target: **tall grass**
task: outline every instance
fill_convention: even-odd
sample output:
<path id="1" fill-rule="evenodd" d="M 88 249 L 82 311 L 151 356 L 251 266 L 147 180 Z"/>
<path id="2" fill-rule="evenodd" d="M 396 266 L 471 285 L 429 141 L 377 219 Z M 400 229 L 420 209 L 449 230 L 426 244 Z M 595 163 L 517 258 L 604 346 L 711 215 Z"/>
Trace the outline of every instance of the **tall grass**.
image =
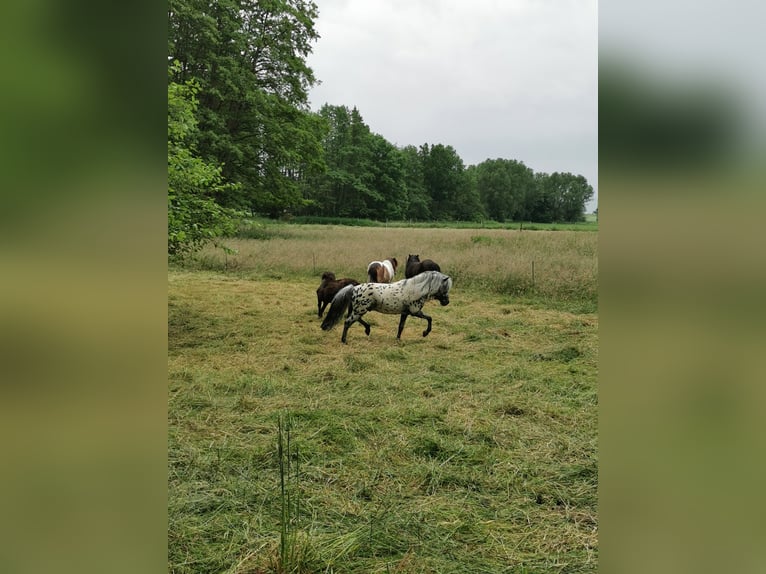
<path id="1" fill-rule="evenodd" d="M 312 277 L 317 279 L 326 270 L 363 281 L 368 261 L 396 257 L 400 265 L 396 278 L 403 278 L 407 255 L 412 253 L 438 261 L 444 272 L 452 276 L 458 289 L 480 289 L 499 294 L 532 297 L 544 301 L 577 303 L 587 310 L 596 309 L 598 285 L 598 234 L 563 231 L 526 231 L 499 229 L 438 229 L 363 227 L 304 225 L 271 226 L 259 233 L 268 241 L 234 238 L 224 242 L 237 253 L 228 255 L 212 247 L 205 250 L 197 257 L 196 268 L 235 272 L 247 277 Z"/>

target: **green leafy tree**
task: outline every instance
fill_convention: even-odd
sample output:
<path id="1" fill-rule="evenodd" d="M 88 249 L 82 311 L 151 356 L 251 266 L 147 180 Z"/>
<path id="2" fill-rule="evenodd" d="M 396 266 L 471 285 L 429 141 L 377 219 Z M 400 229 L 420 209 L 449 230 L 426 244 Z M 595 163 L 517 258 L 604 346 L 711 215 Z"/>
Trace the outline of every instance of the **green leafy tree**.
<path id="1" fill-rule="evenodd" d="M 207 242 L 233 230 L 232 213 L 215 202 L 216 196 L 234 187 L 225 183 L 219 166 L 204 160 L 195 153 L 194 142 L 198 133 L 195 112 L 197 104 L 195 96 L 196 88 L 195 82 L 191 81 L 185 84 L 169 83 L 168 88 L 168 254 L 174 257 L 182 257 L 195 251 Z"/>
<path id="2" fill-rule="evenodd" d="M 417 148 L 411 144 L 399 150 L 402 161 L 403 179 L 402 184 L 405 195 L 405 205 L 404 218 L 422 221 L 431 220 L 431 199 L 425 187 L 423 169 L 423 160 Z"/>
<path id="3" fill-rule="evenodd" d="M 370 131 L 356 108 L 350 110 L 344 106 L 334 106 L 326 104 L 320 109 L 319 114 L 327 127 L 322 143 L 327 171 L 316 178 L 315 187 L 318 193 L 314 197 L 317 211 L 323 215 L 354 217 L 363 217 L 370 214 L 369 200 L 380 198 L 371 185 L 373 177 L 371 172 L 372 160 L 370 145 Z"/>
<path id="4" fill-rule="evenodd" d="M 477 184 L 478 192 L 487 215 L 492 219 L 498 221 L 521 220 L 525 218 L 526 212 L 526 205 L 530 196 L 535 194 L 534 172 L 520 161 L 504 159 L 494 159 L 483 162 L 477 166 Z"/>
<path id="5" fill-rule="evenodd" d="M 382 220 L 402 220 L 406 215 L 408 206 L 406 189 L 404 183 L 404 162 L 403 157 L 399 150 L 382 136 L 378 134 L 371 134 L 370 145 L 372 159 L 371 170 L 373 178 L 371 185 L 381 197 L 373 202 L 372 207 L 376 218 Z"/>
<path id="6" fill-rule="evenodd" d="M 407 216 L 408 196 L 405 184 L 405 162 L 401 152 L 381 135 L 372 133 L 357 109 L 325 104 L 318 114 L 327 126 L 322 143 L 327 170 L 313 179 L 306 196 L 310 202 L 305 212 L 323 215 L 385 219 L 397 219 Z"/>
<path id="7" fill-rule="evenodd" d="M 537 191 L 531 206 L 531 220 L 539 222 L 572 222 L 584 220 L 585 204 L 593 197 L 593 190 L 584 177 L 567 173 L 555 172 L 551 174 L 536 174 Z"/>
<path id="8" fill-rule="evenodd" d="M 312 43 L 319 37 L 313 25 L 318 13 L 314 2 L 301 0 L 169 0 L 169 48 L 171 57 L 181 63 L 173 78 L 178 84 L 194 77 L 199 86 L 199 153 L 221 165 L 225 179 L 242 184 L 219 195 L 222 204 L 274 215 L 304 205 L 303 186 L 306 178 L 324 169 L 320 141 L 323 126 L 307 108 L 307 93 L 316 80 L 306 62 Z"/>
<path id="9" fill-rule="evenodd" d="M 440 144 L 431 145 L 423 144 L 419 152 L 423 162 L 423 176 L 424 186 L 430 198 L 431 212 L 432 218 L 438 220 L 468 220 L 481 218 L 483 211 L 479 197 L 471 187 L 465 175 L 464 163 L 452 146 Z"/>
<path id="10" fill-rule="evenodd" d="M 585 220 L 585 205 L 593 196 L 593 189 L 584 176 L 569 173 L 559 174 L 563 181 L 560 188 L 561 198 L 561 216 L 563 221 L 576 222 Z"/>

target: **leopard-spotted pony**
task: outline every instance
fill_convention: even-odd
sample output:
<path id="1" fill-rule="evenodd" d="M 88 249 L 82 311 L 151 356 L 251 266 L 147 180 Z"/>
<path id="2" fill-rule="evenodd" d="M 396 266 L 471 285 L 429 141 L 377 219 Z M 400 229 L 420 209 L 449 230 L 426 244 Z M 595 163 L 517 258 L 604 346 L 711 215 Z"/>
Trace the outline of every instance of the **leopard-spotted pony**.
<path id="1" fill-rule="evenodd" d="M 432 326 L 432 318 L 421 311 L 427 300 L 436 299 L 444 306 L 449 304 L 449 293 L 453 280 L 447 275 L 434 271 L 427 271 L 410 278 L 388 284 L 374 283 L 365 283 L 355 286 L 344 287 L 335 296 L 320 327 L 326 331 L 332 329 L 339 321 L 348 307 L 351 309 L 345 321 L 341 341 L 346 344 L 347 333 L 350 326 L 357 321 L 365 327 L 365 332 L 369 337 L 371 325 L 362 319 L 363 315 L 370 311 L 376 311 L 387 314 L 400 314 L 400 320 L 396 339 L 400 339 L 406 320 L 409 315 L 425 319 L 428 324 L 423 333 L 424 338 L 430 333 Z"/>

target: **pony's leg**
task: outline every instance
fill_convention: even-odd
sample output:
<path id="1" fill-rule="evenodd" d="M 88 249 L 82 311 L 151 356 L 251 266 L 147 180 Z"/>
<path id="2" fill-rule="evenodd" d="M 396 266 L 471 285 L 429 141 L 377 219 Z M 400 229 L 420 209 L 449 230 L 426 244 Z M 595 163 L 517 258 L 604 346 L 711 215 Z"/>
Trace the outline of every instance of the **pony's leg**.
<path id="1" fill-rule="evenodd" d="M 397 334 L 397 339 L 400 339 L 402 333 L 404 328 L 407 317 L 408 317 L 409 313 L 402 313 L 400 317 L 400 321 Z"/>
<path id="2" fill-rule="evenodd" d="M 370 324 L 363 320 L 364 319 L 359 318 L 358 321 L 361 324 L 365 327 L 365 332 L 368 337 L 370 334 Z"/>
<path id="3" fill-rule="evenodd" d="M 427 320 L 428 324 L 426 329 L 423 333 L 423 337 L 425 337 L 431 332 L 432 326 L 432 320 L 431 316 L 425 314 L 421 311 L 416 313 L 412 313 L 413 316 L 421 318 Z"/>
<path id="4" fill-rule="evenodd" d="M 321 300 L 318 304 L 318 318 L 321 318 L 323 314 L 323 312 L 326 306 L 326 302 L 324 305 L 322 301 Z"/>
<path id="5" fill-rule="evenodd" d="M 350 313 L 348 317 L 344 322 L 344 326 L 341 341 L 346 344 L 347 333 L 351 325 L 355 322 L 359 322 L 365 326 L 365 331 L 368 336 L 370 333 L 370 325 L 360 318 L 362 316 Z"/>
<path id="6" fill-rule="evenodd" d="M 350 327 L 354 322 L 358 322 L 362 324 L 365 328 L 365 332 L 369 337 L 370 331 L 370 325 L 365 321 L 361 317 L 361 315 L 349 314 L 348 318 L 344 322 L 344 327 L 341 339 L 342 343 L 346 343 L 347 333 Z"/>
<path id="7" fill-rule="evenodd" d="M 344 322 L 344 326 L 342 334 L 341 342 L 345 344 L 346 343 L 347 333 L 351 324 L 356 321 L 355 320 L 351 320 L 351 316 L 349 316 Z"/>

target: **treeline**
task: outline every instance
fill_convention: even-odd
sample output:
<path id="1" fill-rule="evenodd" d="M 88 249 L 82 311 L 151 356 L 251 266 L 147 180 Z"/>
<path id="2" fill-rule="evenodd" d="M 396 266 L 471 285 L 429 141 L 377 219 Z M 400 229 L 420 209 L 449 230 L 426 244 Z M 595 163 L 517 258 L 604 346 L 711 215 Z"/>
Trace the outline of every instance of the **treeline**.
<path id="1" fill-rule="evenodd" d="M 227 230 L 226 219 L 244 211 L 276 217 L 286 214 L 414 220 L 580 221 L 593 190 L 584 177 L 567 173 L 535 173 L 518 160 L 494 159 L 466 167 L 452 145 L 439 144 L 397 147 L 369 129 L 358 110 L 341 105 L 325 105 L 316 113 L 308 108 L 308 91 L 317 81 L 305 60 L 318 36 L 314 24 L 319 13 L 314 2 L 303 0 L 216 0 L 169 0 L 168 154 L 169 158 L 169 252 L 178 254 L 190 249 Z"/>
<path id="2" fill-rule="evenodd" d="M 380 220 L 475 220 L 557 222 L 583 221 L 584 205 L 593 195 L 592 188 L 583 176 L 566 173 L 538 174 L 518 160 L 489 159 L 479 164 L 466 167 L 454 147 L 443 144 L 397 147 L 378 134 L 371 132 L 357 109 L 324 104 L 318 114 L 327 128 L 321 141 L 327 170 L 306 177 L 304 181 L 304 206 L 296 211 L 301 214 L 368 218 Z"/>

